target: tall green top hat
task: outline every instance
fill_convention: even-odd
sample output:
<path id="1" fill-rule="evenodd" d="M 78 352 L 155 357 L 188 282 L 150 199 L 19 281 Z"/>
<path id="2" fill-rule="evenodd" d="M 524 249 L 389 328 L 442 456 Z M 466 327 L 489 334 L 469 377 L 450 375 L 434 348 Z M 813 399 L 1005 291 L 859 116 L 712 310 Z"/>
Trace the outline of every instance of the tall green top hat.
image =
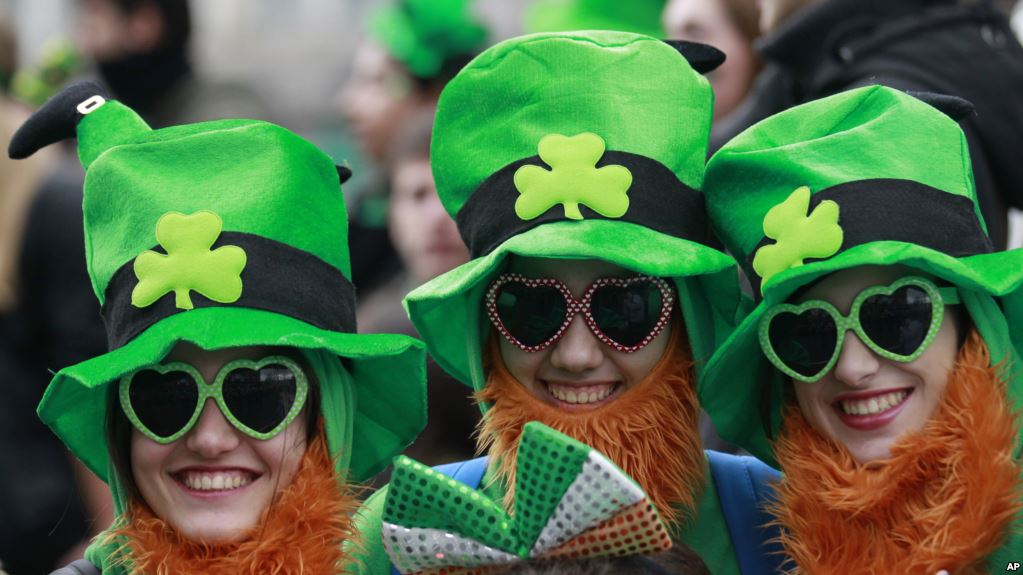
<path id="1" fill-rule="evenodd" d="M 787 110 L 751 127 L 724 146 L 709 162 L 704 188 L 713 225 L 750 279 L 759 303 L 713 356 L 701 382 L 701 401 L 721 435 L 768 462 L 774 461 L 769 438 L 779 430 L 785 378 L 765 359 L 758 342 L 758 325 L 766 309 L 789 298 L 797 289 L 829 273 L 858 266 L 903 264 L 955 284 L 976 328 L 989 346 L 993 362 L 1006 361 L 1010 395 L 1018 405 L 1023 394 L 1018 355 L 1023 343 L 1023 289 L 1023 250 L 993 253 L 979 212 L 965 136 L 953 119 L 929 104 L 890 88 L 872 86 L 845 92 Z M 927 100 L 947 111 L 964 106 L 962 100 L 930 96 Z"/>
<path id="2" fill-rule="evenodd" d="M 486 317 L 482 312 L 483 291 L 510 254 L 548 258 L 589 258 L 606 260 L 642 274 L 677 278 L 682 309 L 697 358 L 708 355 L 715 334 L 724 329 L 718 312 L 730 313 L 734 307 L 734 266 L 730 258 L 710 247 L 701 187 L 713 101 L 709 84 L 674 46 L 650 37 L 627 33 L 594 31 L 524 36 L 499 43 L 476 58 L 450 82 L 440 97 L 432 145 L 432 163 L 440 197 L 470 250 L 472 260 L 417 289 L 405 299 L 410 316 L 438 363 L 450 373 L 478 388 L 484 384 L 480 343 Z M 721 53 L 686 44 L 701 68 L 712 67 Z"/>
<path id="3" fill-rule="evenodd" d="M 14 136 L 9 150 L 12 157 L 25 157 L 44 145 L 78 134 L 80 159 L 86 171 L 83 207 L 87 266 L 108 332 L 111 352 L 60 371 L 46 390 L 38 414 L 85 464 L 101 477 L 108 478 L 108 459 L 104 433 L 112 381 L 141 367 L 160 361 L 178 341 L 189 341 L 205 349 L 261 345 L 327 350 L 346 359 L 355 394 L 351 413 L 337 414 L 337 390 L 322 385 L 322 406 L 331 449 L 350 462 L 350 476 L 357 480 L 373 475 L 418 434 L 425 422 L 424 354 L 418 341 L 401 335 L 355 335 L 354 290 L 350 282 L 346 213 L 334 163 L 309 142 L 278 126 L 260 121 L 227 120 L 152 130 L 130 108 L 106 99 L 100 85 L 89 82 L 70 86 L 40 109 Z M 351 437 L 337 427 L 353 420 Z"/>

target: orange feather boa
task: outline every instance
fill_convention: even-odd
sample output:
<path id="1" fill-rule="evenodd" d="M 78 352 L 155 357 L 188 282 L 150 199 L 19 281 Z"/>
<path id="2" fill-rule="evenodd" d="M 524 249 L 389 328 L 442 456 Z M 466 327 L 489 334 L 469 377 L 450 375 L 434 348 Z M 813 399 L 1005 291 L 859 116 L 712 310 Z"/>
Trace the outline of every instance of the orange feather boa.
<path id="1" fill-rule="evenodd" d="M 777 491 L 778 498 L 772 510 L 783 529 L 782 543 L 797 572 L 813 574 L 855 574 L 891 573 L 933 575 L 943 569 L 955 574 L 984 572 L 984 558 L 1000 546 L 1015 515 L 1020 511 L 1023 486 L 1021 462 L 1014 458 L 1018 437 L 1018 420 L 1010 408 L 998 367 L 991 367 L 987 347 L 975 331 L 963 347 L 942 399 L 932 418 L 921 431 L 901 437 L 892 447 L 891 458 L 865 466 L 856 464 L 846 450 L 813 430 L 795 406 L 787 410 L 782 434 L 774 449 L 785 475 Z"/>
<path id="2" fill-rule="evenodd" d="M 262 517 L 262 523 L 254 532 L 259 536 L 241 542 L 219 545 L 210 545 L 186 539 L 163 520 L 157 517 L 144 504 L 132 503 L 127 526 L 109 533 L 111 538 L 117 537 L 124 541 L 120 560 L 133 574 L 164 575 L 183 573 L 223 574 L 256 573 L 274 575 L 302 574 L 311 575 L 334 575 L 343 571 L 348 560 L 342 545 L 353 539 L 352 514 L 359 503 L 339 481 L 322 435 L 318 435 L 308 446 L 299 470 L 290 485 L 281 491 L 279 496 Z"/>
<path id="3" fill-rule="evenodd" d="M 644 488 L 664 519 L 671 525 L 694 515 L 696 500 L 705 480 L 705 462 L 698 430 L 698 402 L 695 391 L 693 365 L 681 322 L 673 324 L 667 350 L 649 375 L 614 401 L 593 411 L 579 413 L 562 411 L 536 398 L 509 373 L 502 360 L 496 339 L 491 339 L 484 360 L 489 369 L 485 387 L 475 395 L 476 400 L 492 404 L 479 425 L 479 451 L 489 451 L 493 460 L 498 462 L 497 477 L 508 488 L 505 504 L 510 510 L 514 495 L 515 455 L 523 426 L 530 421 L 536 420 L 597 449 L 633 478 Z"/>

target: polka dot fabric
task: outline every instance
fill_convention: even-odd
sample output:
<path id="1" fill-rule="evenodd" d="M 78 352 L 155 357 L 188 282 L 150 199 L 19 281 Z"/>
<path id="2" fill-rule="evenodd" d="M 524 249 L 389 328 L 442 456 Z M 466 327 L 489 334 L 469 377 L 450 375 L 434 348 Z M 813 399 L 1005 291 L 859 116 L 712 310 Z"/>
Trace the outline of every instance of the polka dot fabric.
<path id="1" fill-rule="evenodd" d="M 515 552 L 518 541 L 513 534 L 511 520 L 500 504 L 477 491 L 405 456 L 399 456 L 395 461 L 388 496 L 385 502 L 383 518 L 385 522 L 406 528 L 426 528 L 468 537 L 487 547 Z"/>
<path id="2" fill-rule="evenodd" d="M 517 456 L 515 511 L 514 518 L 486 495 L 402 455 L 396 458 L 389 491 L 384 506 L 382 535 L 384 546 L 395 567 L 403 574 L 436 575 L 467 575 L 496 573 L 510 564 L 521 561 L 644 554 L 662 551 L 672 545 L 658 514 L 640 487 L 599 452 L 535 421 L 525 425 Z"/>
<path id="3" fill-rule="evenodd" d="M 537 422 L 530 422 L 524 426 L 518 449 L 516 461 L 516 487 L 515 491 L 516 531 L 520 541 L 529 542 L 524 551 L 530 550 L 561 502 L 568 489 L 581 472 L 592 448 Z"/>
<path id="4" fill-rule="evenodd" d="M 636 483 L 597 451 L 591 450 L 581 471 L 566 491 L 554 513 L 548 521 L 531 551 L 531 555 L 537 556 L 563 544 L 574 537 L 614 516 L 624 509 L 641 502 L 647 497 Z"/>

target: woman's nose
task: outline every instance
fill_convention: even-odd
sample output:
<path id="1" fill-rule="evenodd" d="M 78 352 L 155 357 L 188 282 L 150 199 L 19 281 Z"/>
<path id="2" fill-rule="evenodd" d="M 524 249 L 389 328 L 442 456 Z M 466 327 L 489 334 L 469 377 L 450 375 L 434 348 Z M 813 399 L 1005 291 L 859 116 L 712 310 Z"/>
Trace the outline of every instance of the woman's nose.
<path id="1" fill-rule="evenodd" d="M 205 458 L 213 458 L 237 448 L 240 442 L 239 431 L 228 421 L 219 408 L 215 401 L 208 399 L 195 425 L 186 436 L 186 445 L 189 449 Z"/>
<path id="2" fill-rule="evenodd" d="M 880 368 L 881 364 L 881 359 L 863 343 L 855 333 L 850 331 L 845 334 L 838 360 L 833 370 L 835 379 L 849 386 L 858 387 L 867 384 Z"/>
<path id="3" fill-rule="evenodd" d="M 552 366 L 570 372 L 577 373 L 600 367 L 604 357 L 602 345 L 589 328 L 583 318 L 577 314 L 561 338 L 555 345 L 550 358 Z"/>

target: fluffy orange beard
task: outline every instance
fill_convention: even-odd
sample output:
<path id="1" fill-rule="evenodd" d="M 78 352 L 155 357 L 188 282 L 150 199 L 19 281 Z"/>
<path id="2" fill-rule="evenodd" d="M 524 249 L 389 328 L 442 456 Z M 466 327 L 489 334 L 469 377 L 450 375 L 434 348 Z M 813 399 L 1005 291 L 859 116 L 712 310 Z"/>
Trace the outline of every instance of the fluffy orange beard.
<path id="1" fill-rule="evenodd" d="M 647 377 L 613 401 L 593 411 L 567 413 L 535 397 L 510 374 L 502 360 L 497 340 L 492 336 L 485 353 L 484 364 L 488 369 L 486 386 L 474 395 L 477 401 L 492 404 L 479 424 L 479 452 L 489 451 L 491 460 L 497 462 L 496 478 L 507 487 L 505 506 L 511 510 L 514 497 L 515 457 L 523 426 L 534 419 L 601 452 L 643 487 L 665 521 L 674 526 L 694 515 L 696 500 L 705 479 L 705 462 L 697 426 L 698 412 L 693 365 L 681 322 L 674 322 L 665 354 Z"/>
<path id="2" fill-rule="evenodd" d="M 939 407 L 921 431 L 901 437 L 892 447 L 890 459 L 865 465 L 856 464 L 847 451 L 812 429 L 795 406 L 787 409 L 783 431 L 774 448 L 785 477 L 777 489 L 778 499 L 773 510 L 783 528 L 782 544 L 800 572 L 815 574 L 870 574 L 878 572 L 932 575 L 942 569 L 958 574 L 984 572 L 983 559 L 999 547 L 1015 514 L 1020 510 L 1023 485 L 1021 462 L 1014 459 L 1018 430 L 1017 418 L 1010 409 L 998 367 L 990 367 L 987 347 L 976 332 L 972 332 L 962 349 Z"/>
<path id="3" fill-rule="evenodd" d="M 212 546 L 185 538 L 165 521 L 157 517 L 143 504 L 133 503 L 128 514 L 128 525 L 109 533 L 110 538 L 121 537 L 120 561 L 131 573 L 161 575 L 180 573 L 228 574 L 251 573 L 334 575 L 343 571 L 349 557 L 342 549 L 342 544 L 353 539 L 351 516 L 359 502 L 339 480 L 322 435 L 318 434 L 308 446 L 299 470 L 292 481 L 264 513 L 260 525 L 255 528 L 251 538 L 244 541 Z"/>

